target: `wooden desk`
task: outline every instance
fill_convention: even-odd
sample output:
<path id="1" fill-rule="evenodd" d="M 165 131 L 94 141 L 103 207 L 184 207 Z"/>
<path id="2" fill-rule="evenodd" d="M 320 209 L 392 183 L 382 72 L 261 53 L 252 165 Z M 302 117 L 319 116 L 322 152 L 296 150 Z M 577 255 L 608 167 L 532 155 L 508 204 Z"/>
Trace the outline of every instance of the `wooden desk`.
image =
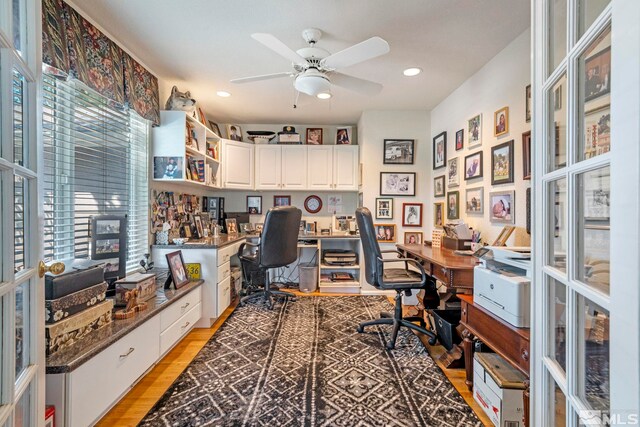
<path id="1" fill-rule="evenodd" d="M 463 350 L 465 362 L 466 378 L 466 384 L 470 391 L 473 385 L 473 336 L 480 340 L 528 377 L 530 368 L 530 328 L 518 328 L 512 325 L 481 307 L 474 304 L 472 295 L 459 295 L 461 302 L 461 320 L 459 329 L 463 338 Z M 528 426 L 529 400 L 529 391 L 527 388 L 523 393 L 525 417 L 525 426 Z"/>
<path id="2" fill-rule="evenodd" d="M 476 257 L 455 254 L 453 250 L 442 248 L 434 248 L 427 246 L 416 244 L 398 244 L 397 248 L 406 257 L 418 260 L 423 266 L 426 273 L 434 277 L 444 283 L 448 289 L 473 290 L 473 269 L 479 263 Z"/>

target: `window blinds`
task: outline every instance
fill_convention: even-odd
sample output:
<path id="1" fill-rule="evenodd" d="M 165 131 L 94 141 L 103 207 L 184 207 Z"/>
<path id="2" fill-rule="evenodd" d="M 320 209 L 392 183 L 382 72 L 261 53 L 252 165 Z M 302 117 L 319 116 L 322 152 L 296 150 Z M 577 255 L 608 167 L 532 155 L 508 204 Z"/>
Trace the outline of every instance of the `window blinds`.
<path id="1" fill-rule="evenodd" d="M 89 217 L 95 215 L 128 215 L 127 271 L 134 270 L 148 249 L 148 156 L 149 122 L 141 118 L 134 112 L 116 108 L 105 98 L 86 88 L 82 83 L 63 81 L 48 75 L 43 75 L 43 105 L 45 250 L 45 260 L 60 260 L 74 258 L 88 258 L 90 254 Z"/>

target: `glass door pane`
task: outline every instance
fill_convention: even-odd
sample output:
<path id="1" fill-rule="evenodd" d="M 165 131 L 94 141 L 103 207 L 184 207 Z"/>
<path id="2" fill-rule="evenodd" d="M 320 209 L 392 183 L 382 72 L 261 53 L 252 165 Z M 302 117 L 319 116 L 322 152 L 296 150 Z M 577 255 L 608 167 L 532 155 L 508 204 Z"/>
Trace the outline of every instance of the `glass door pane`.
<path id="1" fill-rule="evenodd" d="M 25 209 L 26 192 L 27 180 L 17 175 L 16 174 L 14 181 L 14 252 L 14 272 L 17 273 L 25 269 L 26 265 L 25 251 L 25 247 L 27 228 L 25 223 L 27 220 Z"/>
<path id="2" fill-rule="evenodd" d="M 15 410 L 14 423 L 15 427 L 29 427 L 35 425 L 32 421 L 31 416 L 32 410 L 31 387 L 30 385 L 22 395 L 16 405 Z"/>
<path id="3" fill-rule="evenodd" d="M 24 93 L 25 81 L 24 76 L 14 69 L 13 72 L 13 121 L 14 163 L 25 166 L 25 155 L 24 150 L 25 146 L 24 131 L 25 118 L 24 99 Z"/>
<path id="4" fill-rule="evenodd" d="M 30 316 L 30 293 L 29 282 L 26 282 L 16 288 L 15 293 L 15 347 L 16 351 L 15 358 L 15 370 L 17 380 L 30 363 L 29 357 L 30 341 L 29 314 Z"/>
<path id="5" fill-rule="evenodd" d="M 550 317 L 549 321 L 552 333 L 551 340 L 550 352 L 549 356 L 557 362 L 562 369 L 566 372 L 566 354 L 567 350 L 566 343 L 567 323 L 566 325 L 567 293 L 566 285 L 550 277 L 548 278 L 549 292 L 549 308 L 548 312 Z"/>
<path id="6" fill-rule="evenodd" d="M 550 385 L 551 399 L 551 405 L 553 409 L 549 414 L 551 418 L 549 426 L 562 427 L 566 426 L 566 397 L 551 375 L 548 374 L 548 381 Z"/>
<path id="7" fill-rule="evenodd" d="M 547 110 L 549 115 L 547 141 L 547 151 L 549 155 L 547 168 L 549 172 L 565 167 L 567 163 L 567 114 L 566 105 L 567 77 L 564 73 L 557 82 L 552 87 L 547 94 Z"/>
<path id="8" fill-rule="evenodd" d="M 608 166 L 578 175 L 577 184 L 579 204 L 581 207 L 579 212 L 578 245 L 579 251 L 576 264 L 577 268 L 576 277 L 581 281 L 609 295 L 610 277 L 610 229 L 609 225 L 611 192 L 610 185 L 610 167 Z"/>
<path id="9" fill-rule="evenodd" d="M 611 31 L 610 26 L 593 42 L 579 58 L 579 100 L 578 104 L 579 109 L 581 129 L 577 153 L 578 161 L 588 159 L 609 152 L 611 147 L 610 134 L 610 125 L 611 121 L 610 110 L 611 64 Z"/>
<path id="10" fill-rule="evenodd" d="M 567 212 L 568 208 L 567 201 L 567 182 L 566 177 L 549 183 L 548 204 L 554 214 L 550 217 L 550 222 L 549 230 L 552 234 L 548 240 L 550 248 L 550 254 L 549 265 L 554 267 L 566 273 L 566 261 L 568 232 L 567 231 L 568 217 Z"/>
<path id="11" fill-rule="evenodd" d="M 549 63 L 548 75 L 552 73 L 562 61 L 566 55 L 567 51 L 567 0 L 551 0 L 548 2 L 549 8 L 549 39 L 548 43 L 549 55 L 548 57 Z"/>
<path id="12" fill-rule="evenodd" d="M 610 399 L 609 374 L 609 312 L 586 298 L 578 295 L 578 335 L 578 365 L 580 369 L 578 377 L 578 396 L 592 409 L 605 411 L 609 409 Z"/>
<path id="13" fill-rule="evenodd" d="M 610 2 L 610 0 L 578 0 L 577 4 L 578 10 L 578 38 L 580 38 Z"/>

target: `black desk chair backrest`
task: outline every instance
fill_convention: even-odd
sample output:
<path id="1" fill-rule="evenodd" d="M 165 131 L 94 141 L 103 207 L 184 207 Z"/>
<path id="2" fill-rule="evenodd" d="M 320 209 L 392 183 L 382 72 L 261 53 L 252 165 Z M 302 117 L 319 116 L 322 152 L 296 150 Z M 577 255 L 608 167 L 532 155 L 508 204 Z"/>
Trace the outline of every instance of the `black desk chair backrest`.
<path id="1" fill-rule="evenodd" d="M 379 274 L 378 270 L 382 267 L 377 260 L 383 257 L 376 237 L 376 233 L 370 210 L 365 207 L 361 207 L 356 210 L 356 219 L 360 234 L 364 254 L 365 266 L 365 276 L 368 283 L 375 287 L 380 287 L 378 276 Z"/>
<path id="2" fill-rule="evenodd" d="M 264 226 L 260 241 L 260 266 L 266 268 L 271 268 L 282 267 L 292 263 L 297 259 L 298 255 L 297 245 L 301 216 L 301 210 L 294 207 L 288 206 L 286 207 L 276 207 L 269 209 L 266 215 Z"/>

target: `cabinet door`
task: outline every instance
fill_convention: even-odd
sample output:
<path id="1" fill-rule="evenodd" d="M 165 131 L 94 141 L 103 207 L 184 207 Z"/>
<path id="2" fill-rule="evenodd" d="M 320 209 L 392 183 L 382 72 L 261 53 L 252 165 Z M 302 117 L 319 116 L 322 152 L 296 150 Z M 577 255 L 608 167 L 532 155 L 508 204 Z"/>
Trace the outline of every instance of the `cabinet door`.
<path id="1" fill-rule="evenodd" d="M 255 145 L 255 189 L 277 189 L 281 188 L 281 151 L 281 147 L 276 145 Z"/>
<path id="2" fill-rule="evenodd" d="M 254 175 L 254 145 L 235 141 L 223 140 L 223 155 L 222 159 L 224 188 L 253 189 Z"/>
<path id="3" fill-rule="evenodd" d="M 307 147 L 303 146 L 284 146 L 282 149 L 282 188 L 303 190 L 307 188 Z"/>
<path id="4" fill-rule="evenodd" d="M 334 151 L 333 156 L 333 188 L 343 190 L 358 190 L 358 179 L 357 175 L 358 169 L 358 146 L 352 145 L 339 145 L 333 147 Z"/>
<path id="5" fill-rule="evenodd" d="M 307 149 L 307 187 L 309 190 L 316 189 L 331 189 L 333 184 L 333 146 L 308 146 Z"/>

